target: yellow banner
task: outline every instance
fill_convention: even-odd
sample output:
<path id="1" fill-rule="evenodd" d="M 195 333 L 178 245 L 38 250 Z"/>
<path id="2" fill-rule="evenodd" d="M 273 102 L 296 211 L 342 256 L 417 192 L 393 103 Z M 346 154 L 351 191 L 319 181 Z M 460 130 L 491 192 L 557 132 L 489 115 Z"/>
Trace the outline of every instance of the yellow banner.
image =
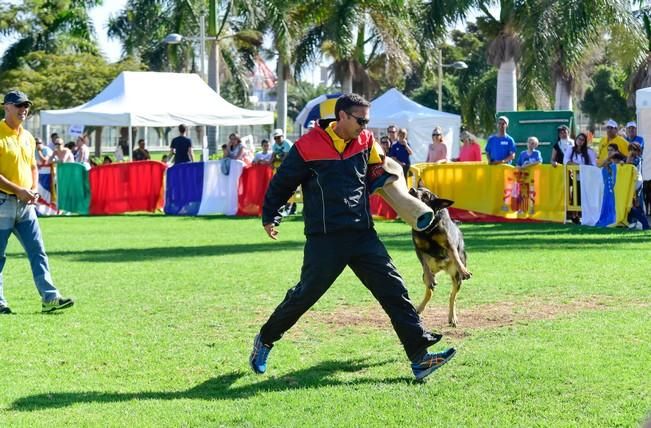
<path id="1" fill-rule="evenodd" d="M 537 165 L 522 169 L 518 169 L 509 165 L 492 165 L 466 162 L 468 163 L 428 164 L 419 164 L 413 165 L 425 185 L 440 197 L 453 200 L 456 208 L 513 219 L 532 219 L 544 221 L 565 222 L 565 202 L 566 193 L 564 168 L 547 165 Z"/>

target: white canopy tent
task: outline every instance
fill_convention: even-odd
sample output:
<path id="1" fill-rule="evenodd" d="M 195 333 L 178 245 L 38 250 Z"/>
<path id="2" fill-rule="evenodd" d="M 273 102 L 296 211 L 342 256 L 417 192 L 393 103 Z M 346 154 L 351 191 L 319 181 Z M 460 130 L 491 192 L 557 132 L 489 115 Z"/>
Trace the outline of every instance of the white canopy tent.
<path id="1" fill-rule="evenodd" d="M 645 149 L 643 153 L 643 180 L 651 180 L 651 149 L 649 149 L 651 138 L 651 88 L 644 88 L 636 91 L 637 128 L 638 134 L 644 138 L 645 142 Z"/>
<path id="2" fill-rule="evenodd" d="M 46 110 L 40 112 L 41 124 L 107 126 L 116 126 L 129 127 L 129 140 L 131 140 L 131 127 L 172 127 L 181 124 L 196 126 L 206 125 L 212 126 L 260 125 L 274 124 L 273 112 L 249 110 L 238 107 L 226 101 L 215 92 L 197 74 L 148 72 L 123 72 L 91 100 L 77 107 L 61 110 Z"/>
<path id="3" fill-rule="evenodd" d="M 393 88 L 371 102 L 369 128 L 385 128 L 392 124 L 400 128 L 406 128 L 409 134 L 408 139 L 413 150 L 412 163 L 422 162 L 426 160 L 433 128 L 438 126 L 443 129 L 444 141 L 448 148 L 448 158 L 459 156 L 459 136 L 461 120 L 459 115 L 442 112 L 421 105 L 408 98 L 397 89 Z"/>

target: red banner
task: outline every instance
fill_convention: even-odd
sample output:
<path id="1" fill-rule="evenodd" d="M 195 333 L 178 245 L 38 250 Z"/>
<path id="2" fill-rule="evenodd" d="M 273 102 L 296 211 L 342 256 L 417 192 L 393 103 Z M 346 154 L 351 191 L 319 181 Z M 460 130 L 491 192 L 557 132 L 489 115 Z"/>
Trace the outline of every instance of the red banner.
<path id="1" fill-rule="evenodd" d="M 273 173 L 273 168 L 269 165 L 253 165 L 245 167 L 239 180 L 238 193 L 238 216 L 260 216 L 262 213 L 262 209 L 264 198 L 266 192 Z"/>
<path id="2" fill-rule="evenodd" d="M 153 212 L 157 209 L 162 207 L 163 181 L 166 165 L 157 161 L 141 161 L 135 162 L 116 163 L 94 167 L 89 172 L 90 192 L 91 196 L 90 207 L 90 214 L 97 215 L 114 214 L 138 211 L 146 211 Z"/>

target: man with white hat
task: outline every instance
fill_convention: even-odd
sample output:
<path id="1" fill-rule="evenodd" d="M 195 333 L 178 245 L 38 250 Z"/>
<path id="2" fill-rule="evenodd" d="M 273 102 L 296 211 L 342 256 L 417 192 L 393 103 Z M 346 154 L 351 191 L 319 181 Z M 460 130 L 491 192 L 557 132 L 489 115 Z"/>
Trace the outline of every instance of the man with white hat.
<path id="1" fill-rule="evenodd" d="M 289 152 L 291 148 L 292 144 L 288 139 L 284 138 L 284 133 L 282 129 L 278 128 L 273 131 L 272 136 L 275 142 L 272 150 L 274 167 L 277 167 L 285 158 Z"/>
<path id="2" fill-rule="evenodd" d="M 637 135 L 637 127 L 636 122 L 631 121 L 626 124 L 626 140 L 630 143 L 634 142 L 638 143 L 643 151 L 644 147 L 644 140 L 642 136 Z"/>
<path id="3" fill-rule="evenodd" d="M 618 135 L 618 126 L 617 122 L 610 118 L 606 123 L 606 136 L 601 138 L 598 150 L 597 166 L 602 167 L 608 157 L 608 146 L 611 144 L 616 144 L 620 153 L 628 157 L 628 143 L 625 139 Z"/>
<path id="4" fill-rule="evenodd" d="M 513 159 L 514 159 L 516 150 L 515 143 L 512 137 L 506 133 L 508 127 L 509 121 L 508 117 L 504 116 L 499 116 L 497 122 L 498 129 L 496 134 L 491 135 L 488 139 L 485 149 L 488 159 L 489 164 L 493 165 L 502 164 L 510 164 Z"/>

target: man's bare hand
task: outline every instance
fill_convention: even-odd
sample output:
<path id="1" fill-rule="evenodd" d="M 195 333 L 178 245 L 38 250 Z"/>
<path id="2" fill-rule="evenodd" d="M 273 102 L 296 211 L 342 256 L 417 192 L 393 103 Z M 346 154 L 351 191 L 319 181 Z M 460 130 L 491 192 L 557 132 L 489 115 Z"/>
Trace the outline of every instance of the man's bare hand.
<path id="1" fill-rule="evenodd" d="M 38 194 L 26 189 L 22 188 L 16 193 L 16 197 L 21 201 L 27 204 L 31 204 L 36 203 L 36 202 L 38 198 Z"/>
<path id="2" fill-rule="evenodd" d="M 271 239 L 276 240 L 277 238 L 278 232 L 274 224 L 270 223 L 263 226 L 266 232 Z"/>

